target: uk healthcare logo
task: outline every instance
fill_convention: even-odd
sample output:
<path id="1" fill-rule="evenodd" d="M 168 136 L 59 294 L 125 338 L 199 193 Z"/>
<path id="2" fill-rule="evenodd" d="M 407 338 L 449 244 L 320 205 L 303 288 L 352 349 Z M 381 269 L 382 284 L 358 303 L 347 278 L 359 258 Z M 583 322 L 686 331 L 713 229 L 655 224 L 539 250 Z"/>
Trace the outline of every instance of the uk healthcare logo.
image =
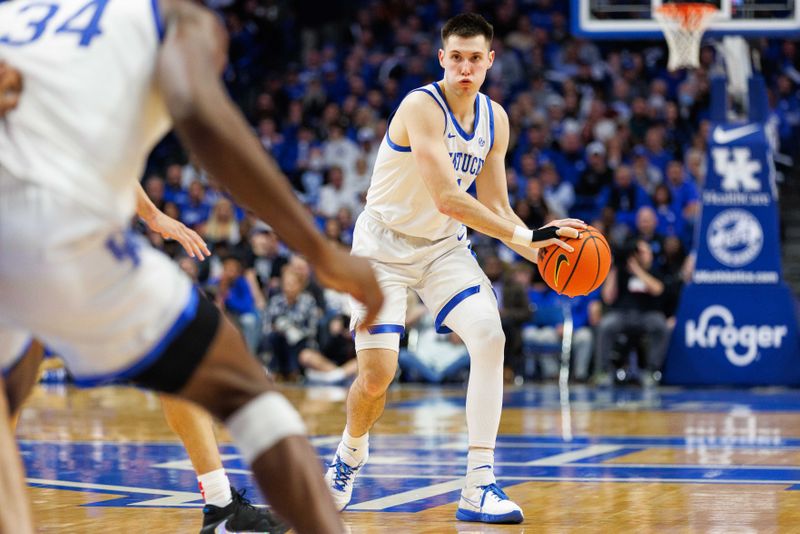
<path id="1" fill-rule="evenodd" d="M 712 305 L 702 311 L 697 321 L 689 320 L 685 323 L 685 339 L 687 347 L 715 348 L 721 345 L 725 350 L 725 355 L 729 362 L 735 366 L 742 367 L 749 365 L 757 358 L 759 349 L 777 349 L 781 347 L 784 338 L 788 333 L 788 328 L 784 325 L 765 325 L 745 324 L 737 327 L 733 314 L 727 307 L 720 305 Z"/>
<path id="2" fill-rule="evenodd" d="M 762 249 L 764 242 L 764 236 L 761 224 L 753 214 L 743 209 L 727 209 L 716 215 L 709 224 L 707 235 L 707 241 L 710 252 L 715 259 L 728 267 L 735 268 L 741 267 L 750 263 L 757 258 Z"/>

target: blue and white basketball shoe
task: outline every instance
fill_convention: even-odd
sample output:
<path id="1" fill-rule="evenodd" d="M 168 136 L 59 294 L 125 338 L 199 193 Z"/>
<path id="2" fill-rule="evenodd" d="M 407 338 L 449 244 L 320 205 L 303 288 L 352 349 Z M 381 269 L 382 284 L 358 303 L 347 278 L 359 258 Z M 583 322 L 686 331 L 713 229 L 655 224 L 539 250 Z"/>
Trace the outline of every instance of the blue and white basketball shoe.
<path id="1" fill-rule="evenodd" d="M 456 518 L 461 521 L 491 523 L 521 523 L 524 518 L 521 508 L 517 504 L 510 500 L 504 492 L 495 482 L 489 485 L 476 487 L 462 491 L 460 502 L 456 514 Z"/>
<path id="2" fill-rule="evenodd" d="M 358 473 L 367 461 L 368 455 L 365 455 L 357 466 L 352 466 L 345 462 L 337 451 L 335 455 L 333 463 L 329 464 L 328 470 L 325 475 L 325 481 L 328 486 L 338 511 L 342 511 L 349 503 L 352 497 L 353 487 L 354 481 Z"/>

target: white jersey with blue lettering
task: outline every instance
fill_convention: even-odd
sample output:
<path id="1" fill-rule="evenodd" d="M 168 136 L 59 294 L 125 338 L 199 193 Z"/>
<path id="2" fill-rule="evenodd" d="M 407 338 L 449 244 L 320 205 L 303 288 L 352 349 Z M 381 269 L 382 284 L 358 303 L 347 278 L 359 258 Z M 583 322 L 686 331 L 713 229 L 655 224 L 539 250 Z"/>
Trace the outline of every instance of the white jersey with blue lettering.
<path id="1" fill-rule="evenodd" d="M 0 167 L 17 179 L 34 182 L 57 191 L 115 220 L 129 219 L 135 211 L 135 188 L 149 153 L 171 126 L 169 114 L 154 81 L 158 49 L 163 32 L 156 0 L 13 0 L 0 3 L 0 58 L 22 72 L 25 87 L 18 108 L 0 122 Z"/>
<path id="2" fill-rule="evenodd" d="M 379 149 L 367 197 L 365 212 L 388 228 L 401 234 L 435 240 L 454 235 L 459 231 L 461 223 L 439 211 L 418 170 L 412 154 L 413 147 L 398 146 L 390 138 L 387 126 L 387 132 Z M 469 135 L 458 123 L 450 109 L 438 82 L 413 90 L 424 92 L 434 99 L 444 113 L 445 123 L 443 135 L 454 169 L 453 178 L 462 190 L 468 189 L 482 169 L 494 141 L 494 117 L 490 99 L 482 93 L 476 94 L 474 126 Z"/>
<path id="3" fill-rule="evenodd" d="M 0 372 L 5 372 L 16 362 L 33 336 L 61 355 L 76 382 L 89 385 L 133 377 L 154 363 L 197 313 L 199 298 L 188 277 L 170 259 L 128 231 L 135 208 L 136 185 L 152 148 L 172 124 L 155 80 L 158 52 L 163 31 L 156 0 L 14 0 L 0 3 L 0 58 L 21 71 L 25 81 L 19 107 L 0 121 Z"/>

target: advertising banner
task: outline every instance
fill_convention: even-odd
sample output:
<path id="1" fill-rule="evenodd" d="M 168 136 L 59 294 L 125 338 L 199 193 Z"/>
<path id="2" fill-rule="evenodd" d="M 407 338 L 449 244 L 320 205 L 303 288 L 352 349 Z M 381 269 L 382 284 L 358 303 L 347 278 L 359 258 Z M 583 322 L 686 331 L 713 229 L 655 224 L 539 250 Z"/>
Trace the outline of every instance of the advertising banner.
<path id="1" fill-rule="evenodd" d="M 708 152 L 708 169 L 702 193 L 702 211 L 696 234 L 697 256 L 692 282 L 684 288 L 664 370 L 664 382 L 672 384 L 784 385 L 800 385 L 800 356 L 794 300 L 788 287 L 782 282 L 776 181 L 771 149 L 763 123 L 712 124 Z"/>

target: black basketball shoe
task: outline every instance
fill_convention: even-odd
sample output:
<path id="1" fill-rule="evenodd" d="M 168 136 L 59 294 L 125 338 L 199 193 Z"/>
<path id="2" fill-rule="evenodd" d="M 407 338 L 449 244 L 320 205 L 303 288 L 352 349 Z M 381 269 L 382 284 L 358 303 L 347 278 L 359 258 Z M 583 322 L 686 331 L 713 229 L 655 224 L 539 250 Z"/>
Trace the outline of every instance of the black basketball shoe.
<path id="1" fill-rule="evenodd" d="M 245 533 L 283 534 L 290 528 L 265 508 L 253 506 L 249 500 L 244 496 L 246 490 L 239 491 L 231 486 L 232 501 L 229 505 L 222 507 L 211 505 L 205 505 L 203 509 L 203 525 L 200 534 L 213 534 L 216 528 L 226 521 L 224 532 L 231 533 Z"/>

